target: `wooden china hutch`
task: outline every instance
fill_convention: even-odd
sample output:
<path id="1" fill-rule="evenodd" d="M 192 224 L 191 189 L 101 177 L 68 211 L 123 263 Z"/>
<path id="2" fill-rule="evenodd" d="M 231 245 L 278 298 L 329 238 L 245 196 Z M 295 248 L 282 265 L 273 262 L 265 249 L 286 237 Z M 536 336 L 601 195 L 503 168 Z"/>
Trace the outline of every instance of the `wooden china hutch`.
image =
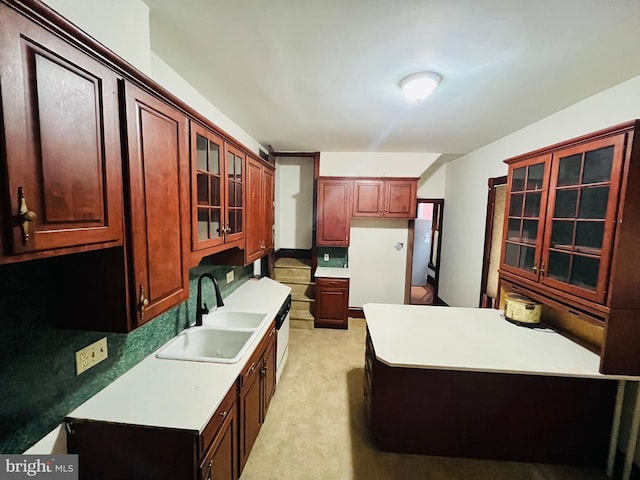
<path id="1" fill-rule="evenodd" d="M 517 291 L 543 304 L 543 321 L 560 329 L 576 340 L 600 354 L 602 373 L 611 374 L 640 375 L 640 337 L 637 333 L 640 311 L 637 294 L 640 290 L 640 170 L 639 121 L 635 120 L 506 160 L 509 166 L 500 276 L 503 293 Z"/>

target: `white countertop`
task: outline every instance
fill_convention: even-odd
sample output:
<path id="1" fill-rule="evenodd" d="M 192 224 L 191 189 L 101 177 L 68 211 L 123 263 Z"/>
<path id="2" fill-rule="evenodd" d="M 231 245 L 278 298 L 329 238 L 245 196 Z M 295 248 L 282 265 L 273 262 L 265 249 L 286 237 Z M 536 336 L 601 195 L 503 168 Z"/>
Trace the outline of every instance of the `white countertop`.
<path id="1" fill-rule="evenodd" d="M 390 366 L 541 375 L 611 379 L 637 379 L 637 377 L 609 376 L 599 373 L 600 359 L 598 355 L 550 329 L 534 329 L 515 325 L 502 318 L 500 310 L 488 309 L 406 305 L 375 304 L 371 303 L 363 307 L 377 359 Z"/>
<path id="2" fill-rule="evenodd" d="M 332 278 L 350 278 L 349 268 L 330 267 L 317 267 L 314 275 L 315 277 Z"/>
<path id="3" fill-rule="evenodd" d="M 243 357 L 236 364 L 207 363 L 175 360 L 157 359 L 154 352 L 68 415 L 73 418 L 161 427 L 186 429 L 201 432 L 238 376 L 289 293 L 291 288 L 268 278 L 249 280 L 224 299 L 225 308 L 237 310 L 269 312 L 270 316 Z"/>

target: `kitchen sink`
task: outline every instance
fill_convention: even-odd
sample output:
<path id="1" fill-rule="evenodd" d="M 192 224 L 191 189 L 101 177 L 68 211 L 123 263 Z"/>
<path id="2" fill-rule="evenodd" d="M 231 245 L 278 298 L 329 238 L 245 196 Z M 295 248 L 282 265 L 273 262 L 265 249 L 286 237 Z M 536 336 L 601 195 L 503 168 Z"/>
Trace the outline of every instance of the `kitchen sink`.
<path id="1" fill-rule="evenodd" d="M 190 328 L 182 332 L 160 349 L 156 355 L 156 358 L 217 363 L 236 363 L 243 356 L 257 330 L 242 330 L 220 329 L 203 326 Z"/>
<path id="2" fill-rule="evenodd" d="M 206 326 L 240 329 L 257 329 L 262 323 L 268 317 L 268 313 L 235 311 L 231 310 L 217 309 L 204 317 L 203 322 Z"/>

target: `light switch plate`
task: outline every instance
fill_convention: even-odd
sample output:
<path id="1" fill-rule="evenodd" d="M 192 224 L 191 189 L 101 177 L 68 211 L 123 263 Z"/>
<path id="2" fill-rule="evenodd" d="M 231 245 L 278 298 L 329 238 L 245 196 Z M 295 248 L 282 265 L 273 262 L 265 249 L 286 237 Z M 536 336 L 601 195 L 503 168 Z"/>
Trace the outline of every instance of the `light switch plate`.
<path id="1" fill-rule="evenodd" d="M 105 337 L 79 350 L 75 353 L 76 361 L 76 374 L 79 375 L 109 357 L 108 356 L 107 339 L 108 338 Z"/>
<path id="2" fill-rule="evenodd" d="M 231 283 L 234 279 L 234 271 L 232 270 L 228 272 L 227 271 L 226 278 L 226 282 L 227 284 Z"/>

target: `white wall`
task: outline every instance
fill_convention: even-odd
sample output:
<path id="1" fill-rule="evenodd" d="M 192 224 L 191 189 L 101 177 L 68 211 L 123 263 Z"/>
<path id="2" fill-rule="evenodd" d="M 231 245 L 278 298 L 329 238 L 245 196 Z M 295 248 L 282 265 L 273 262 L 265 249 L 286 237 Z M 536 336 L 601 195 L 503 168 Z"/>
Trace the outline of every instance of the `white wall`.
<path id="1" fill-rule="evenodd" d="M 151 52 L 151 64 L 152 78 L 162 86 L 186 103 L 228 134 L 236 139 L 253 152 L 258 154 L 260 148 L 266 151 L 267 149 L 263 147 L 237 124 L 231 120 L 214 105 L 210 102 L 165 62 L 155 52 Z"/>
<path id="2" fill-rule="evenodd" d="M 313 211 L 313 178 L 314 162 L 312 158 L 306 157 L 276 157 L 275 191 L 275 248 L 277 252 L 280 248 L 293 249 L 310 249 L 312 245 Z"/>
<path id="3" fill-rule="evenodd" d="M 445 198 L 446 165 L 442 165 L 434 171 L 429 174 L 426 171 L 420 178 L 418 184 L 417 197 L 422 199 Z"/>
<path id="4" fill-rule="evenodd" d="M 151 74 L 150 51 L 149 8 L 142 0 L 111 0 L 107 2 L 103 0 L 44 0 L 44 2 L 63 16 L 125 60 L 147 75 Z"/>
<path id="5" fill-rule="evenodd" d="M 383 152 L 321 152 L 320 161 L 320 176 L 355 176 L 394 177 L 412 177 L 419 178 L 423 173 L 440 155 L 439 153 L 407 153 L 397 152 L 393 153 Z"/>
<path id="6" fill-rule="evenodd" d="M 595 95 L 514 133 L 476 150 L 446 165 L 445 207 L 440 275 L 439 296 L 451 306 L 461 306 L 474 307 L 478 305 L 481 275 L 487 196 L 487 178 L 507 174 L 507 166 L 502 161 L 510 157 L 636 118 L 640 118 L 640 80 L 639 76 Z"/>
<path id="7" fill-rule="evenodd" d="M 349 261 L 350 282 L 349 307 L 360 307 L 369 302 L 400 304 L 404 303 L 405 280 L 407 257 L 408 222 L 404 220 L 392 219 L 379 220 L 371 219 L 352 219 L 350 234 Z M 395 247 L 397 243 L 402 243 L 402 248 L 397 251 Z"/>
<path id="8" fill-rule="evenodd" d="M 404 293 L 407 263 L 406 252 L 408 233 L 408 220 L 374 220 L 352 219 L 349 250 L 350 292 L 349 306 L 358 308 L 368 302 L 404 303 Z M 393 177 L 413 177 L 418 178 L 440 157 L 440 153 L 423 153 L 333 152 L 320 152 L 320 176 Z M 403 243 L 403 248 L 399 253 L 393 247 L 398 242 Z"/>

